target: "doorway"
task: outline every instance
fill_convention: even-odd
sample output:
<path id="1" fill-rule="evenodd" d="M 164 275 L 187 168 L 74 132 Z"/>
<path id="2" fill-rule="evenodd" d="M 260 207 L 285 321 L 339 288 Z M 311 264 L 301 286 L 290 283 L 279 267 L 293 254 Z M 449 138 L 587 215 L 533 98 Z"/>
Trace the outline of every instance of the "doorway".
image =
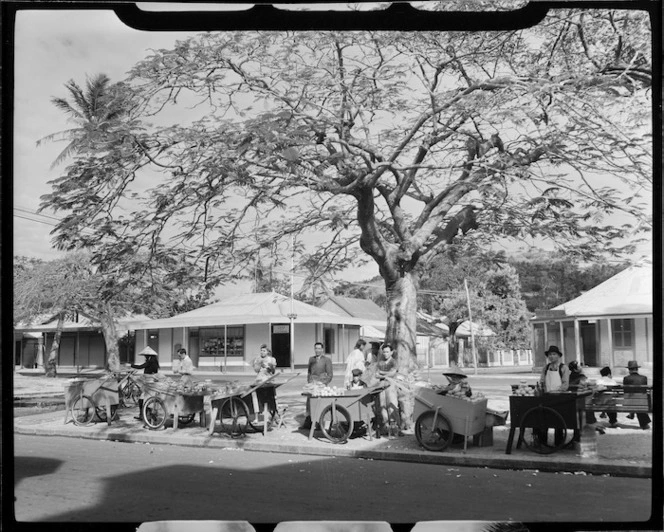
<path id="1" fill-rule="evenodd" d="M 597 355 L 597 338 L 596 323 L 586 322 L 580 322 L 580 334 L 582 346 L 583 363 L 587 366 L 600 366 Z"/>
<path id="2" fill-rule="evenodd" d="M 277 367 L 290 367 L 291 362 L 290 343 L 290 326 L 286 324 L 280 324 L 278 325 L 272 325 L 271 338 L 272 354 L 277 363 Z"/>

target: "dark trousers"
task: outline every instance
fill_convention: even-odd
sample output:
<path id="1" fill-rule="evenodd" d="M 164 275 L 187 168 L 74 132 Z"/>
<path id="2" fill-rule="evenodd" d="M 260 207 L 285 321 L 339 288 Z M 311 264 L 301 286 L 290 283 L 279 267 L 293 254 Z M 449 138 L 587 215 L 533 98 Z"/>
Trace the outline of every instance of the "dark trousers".
<path id="1" fill-rule="evenodd" d="M 638 413 L 636 414 L 640 427 L 642 428 L 646 427 L 650 422 L 651 424 L 651 419 L 649 415 L 646 413 Z"/>

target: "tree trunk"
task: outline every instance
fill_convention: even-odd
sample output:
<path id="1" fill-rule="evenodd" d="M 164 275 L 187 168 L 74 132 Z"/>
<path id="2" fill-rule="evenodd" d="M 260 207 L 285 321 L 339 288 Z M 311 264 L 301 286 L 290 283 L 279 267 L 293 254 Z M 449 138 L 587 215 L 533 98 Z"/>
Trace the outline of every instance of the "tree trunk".
<path id="1" fill-rule="evenodd" d="M 387 308 L 387 320 L 386 341 L 392 345 L 396 353 L 398 372 L 408 374 L 417 367 L 416 337 L 417 315 L 417 302 L 416 275 L 412 272 L 406 272 L 394 281 L 386 280 Z"/>
<path id="2" fill-rule="evenodd" d="M 58 316 L 58 320 L 53 342 L 49 354 L 48 359 L 44 366 L 46 376 L 54 378 L 57 376 L 57 360 L 61 336 L 64 327 L 65 313 L 61 312 Z"/>
<path id="3" fill-rule="evenodd" d="M 409 376 L 417 367 L 416 335 L 417 319 L 417 291 L 416 286 L 417 276 L 412 272 L 404 272 L 401 276 L 391 282 L 386 279 L 387 309 L 388 317 L 386 335 L 386 341 L 391 344 L 396 352 L 398 372 L 407 378 L 397 387 L 401 429 L 410 430 L 413 425 L 413 418 L 414 398 Z"/>
<path id="4" fill-rule="evenodd" d="M 103 307 L 103 311 L 100 317 L 100 320 L 106 348 L 107 357 L 106 362 L 106 369 L 110 371 L 119 371 L 120 367 L 120 363 L 117 331 L 115 325 L 113 312 L 109 303 L 105 303 Z"/>

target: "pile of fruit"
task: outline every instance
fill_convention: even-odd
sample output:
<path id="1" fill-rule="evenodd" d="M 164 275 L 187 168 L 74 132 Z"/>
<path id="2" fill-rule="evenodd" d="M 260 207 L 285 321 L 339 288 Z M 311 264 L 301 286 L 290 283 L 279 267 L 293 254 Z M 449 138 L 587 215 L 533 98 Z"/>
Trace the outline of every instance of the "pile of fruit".
<path id="1" fill-rule="evenodd" d="M 524 383 L 520 383 L 518 387 L 514 388 L 513 389 L 512 395 L 521 396 L 536 396 L 536 390 L 534 386 L 528 385 Z"/>
<path id="2" fill-rule="evenodd" d="M 453 389 L 448 389 L 446 393 L 444 393 L 445 396 L 470 402 L 479 402 L 486 398 L 482 392 L 473 392 L 468 384 L 464 382 L 457 385 Z M 437 393 L 440 393 L 447 389 L 447 386 L 432 385 L 429 387 Z"/>
<path id="3" fill-rule="evenodd" d="M 337 396 L 344 395 L 346 391 L 344 388 L 333 386 L 332 387 L 318 383 L 310 383 L 304 386 L 303 391 L 310 394 L 315 397 L 322 396 Z"/>

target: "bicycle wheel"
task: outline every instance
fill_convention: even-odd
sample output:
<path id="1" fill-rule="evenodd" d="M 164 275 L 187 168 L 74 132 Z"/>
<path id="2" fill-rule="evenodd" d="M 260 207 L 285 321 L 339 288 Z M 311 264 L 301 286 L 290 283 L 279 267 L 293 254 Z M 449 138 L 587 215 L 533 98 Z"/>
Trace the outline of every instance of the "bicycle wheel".
<path id="1" fill-rule="evenodd" d="M 137 405 L 140 398 L 141 392 L 137 385 L 132 382 L 128 382 L 120 391 L 120 397 L 122 405 L 126 407 L 132 407 Z"/>
<path id="2" fill-rule="evenodd" d="M 231 397 L 222 403 L 220 410 L 220 419 L 223 430 L 229 433 L 231 437 L 235 438 L 244 436 L 249 422 L 248 410 L 244 402 L 240 399 L 236 397 Z"/>
<path id="3" fill-rule="evenodd" d="M 444 451 L 451 443 L 454 435 L 450 421 L 440 412 L 436 413 L 433 409 L 422 413 L 417 419 L 415 425 L 415 435 L 419 444 L 426 449 L 432 451 Z"/>
<path id="4" fill-rule="evenodd" d="M 554 409 L 540 405 L 529 410 L 523 416 L 520 427 L 520 437 L 528 449 L 540 454 L 550 454 L 566 445 L 567 430 L 565 422 L 562 416 Z M 547 433 L 550 427 L 560 427 L 556 429 L 562 431 L 558 438 L 554 438 L 553 444 L 548 442 Z"/>
<path id="5" fill-rule="evenodd" d="M 107 414 L 105 406 L 96 406 L 95 411 L 98 419 L 103 422 L 107 422 Z M 114 421 L 119 417 L 117 411 L 118 405 L 111 405 L 111 420 Z"/>
<path id="6" fill-rule="evenodd" d="M 319 419 L 319 424 L 323 433 L 328 439 L 334 443 L 343 443 L 350 437 L 353 428 L 353 424 L 351 416 L 347 409 L 340 405 L 328 405 L 323 410 Z"/>
<path id="7" fill-rule="evenodd" d="M 146 400 L 143 405 L 143 418 L 147 426 L 151 430 L 157 430 L 164 426 L 165 423 L 169 416 L 165 404 L 161 398 L 153 396 Z"/>
<path id="8" fill-rule="evenodd" d="M 79 426 L 83 426 L 90 425 L 94 420 L 96 412 L 94 401 L 88 396 L 80 396 L 72 403 L 70 410 L 74 423 Z"/>

